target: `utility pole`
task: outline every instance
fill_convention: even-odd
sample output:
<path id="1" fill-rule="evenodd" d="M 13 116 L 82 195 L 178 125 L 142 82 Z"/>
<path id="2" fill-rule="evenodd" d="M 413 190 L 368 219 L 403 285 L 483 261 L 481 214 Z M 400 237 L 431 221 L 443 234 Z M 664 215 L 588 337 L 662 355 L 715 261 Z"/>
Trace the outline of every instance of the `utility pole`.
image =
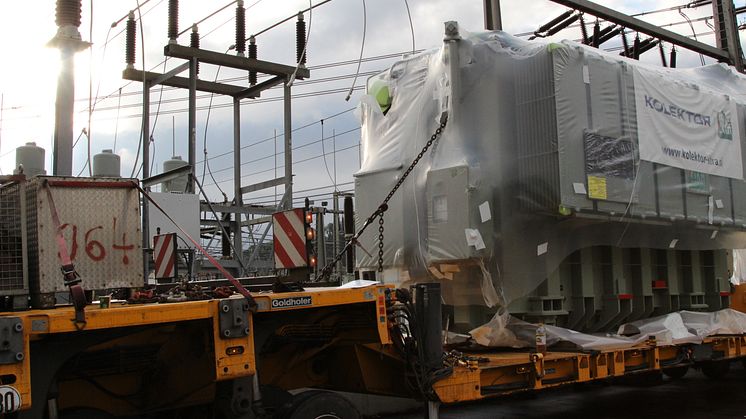
<path id="1" fill-rule="evenodd" d="M 490 30 L 502 30 L 502 23 L 500 5 L 500 0 L 483 0 L 484 9 L 484 13 L 485 29 Z"/>

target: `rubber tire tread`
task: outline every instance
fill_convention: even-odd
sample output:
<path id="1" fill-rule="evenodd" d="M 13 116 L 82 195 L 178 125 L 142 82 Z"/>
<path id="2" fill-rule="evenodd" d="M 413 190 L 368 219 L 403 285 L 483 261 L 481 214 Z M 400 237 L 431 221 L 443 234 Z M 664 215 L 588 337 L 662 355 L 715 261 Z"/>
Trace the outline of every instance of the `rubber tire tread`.
<path id="1" fill-rule="evenodd" d="M 723 377 L 727 374 L 730 369 L 730 361 L 726 360 L 722 360 L 718 361 L 713 361 L 707 362 L 702 364 L 701 369 L 703 374 L 707 377 L 711 379 L 719 379 Z"/>
<path id="2" fill-rule="evenodd" d="M 294 397 L 293 404 L 289 411 L 282 417 L 285 419 L 315 419 L 324 415 L 333 415 L 341 419 L 361 419 L 361 415 L 352 403 L 342 396 L 332 392 L 326 391 L 311 390 L 299 394 Z"/>
<path id="3" fill-rule="evenodd" d="M 689 369 L 688 365 L 681 366 L 662 369 L 663 374 L 670 378 L 675 380 L 683 378 L 687 373 Z"/>

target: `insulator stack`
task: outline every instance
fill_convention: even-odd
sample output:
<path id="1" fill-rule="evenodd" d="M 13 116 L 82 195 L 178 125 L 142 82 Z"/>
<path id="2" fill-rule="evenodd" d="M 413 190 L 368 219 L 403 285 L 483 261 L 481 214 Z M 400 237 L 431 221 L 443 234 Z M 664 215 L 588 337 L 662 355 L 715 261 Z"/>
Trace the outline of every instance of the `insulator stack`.
<path id="1" fill-rule="evenodd" d="M 248 54 L 249 54 L 249 58 L 253 59 L 257 59 L 258 50 L 254 35 L 250 39 Z M 252 87 L 257 84 L 257 71 L 249 71 L 249 83 Z"/>
<path id="2" fill-rule="evenodd" d="M 662 66 L 664 67 L 668 67 L 667 61 L 663 45 L 663 42 L 659 42 L 658 45 L 661 61 Z"/>
<path id="3" fill-rule="evenodd" d="M 128 68 L 134 67 L 136 56 L 136 25 L 134 13 L 133 11 L 130 11 L 128 19 L 126 23 L 126 31 L 125 36 L 126 40 L 125 49 L 125 61 Z"/>
<path id="4" fill-rule="evenodd" d="M 583 44 L 587 45 L 589 41 L 588 33 L 587 29 L 583 15 L 581 15 L 580 18 L 580 24 L 582 39 Z"/>
<path id="5" fill-rule="evenodd" d="M 635 39 L 633 45 L 633 52 L 632 56 L 635 60 L 639 60 L 640 52 L 640 39 L 638 34 Z"/>
<path id="6" fill-rule="evenodd" d="M 670 54 L 670 58 L 669 62 L 670 68 L 676 68 L 677 63 L 676 61 L 677 57 L 677 53 L 675 48 L 676 47 L 672 45 L 672 49 Z"/>
<path id="7" fill-rule="evenodd" d="M 196 24 L 192 26 L 192 31 L 190 35 L 190 47 L 199 49 L 200 47 L 200 38 L 197 25 Z M 199 74 L 199 61 L 197 61 L 196 66 L 196 73 Z"/>
<path id="8" fill-rule="evenodd" d="M 238 0 L 237 4 L 236 13 L 236 39 L 235 43 L 236 47 L 237 55 L 244 56 L 246 49 L 246 38 L 245 15 L 245 11 L 244 4 L 243 0 Z"/>
<path id="9" fill-rule="evenodd" d="M 599 41 L 600 31 L 600 25 L 598 20 L 596 20 L 593 30 L 593 38 L 591 43 L 594 48 L 598 48 L 599 46 L 598 39 Z"/>
<path id="10" fill-rule="evenodd" d="M 624 49 L 621 55 L 628 57 L 629 55 L 630 48 L 627 36 L 625 31 L 623 30 L 621 34 L 622 39 L 623 49 Z"/>
<path id="11" fill-rule="evenodd" d="M 296 46 L 297 44 L 296 53 L 296 62 L 301 65 L 305 65 L 307 61 L 306 40 L 306 24 L 303 17 L 303 13 L 298 13 L 298 19 L 296 25 Z"/>
<path id="12" fill-rule="evenodd" d="M 58 27 L 70 26 L 79 27 L 81 23 L 82 7 L 82 0 L 57 0 L 55 21 Z"/>
<path id="13" fill-rule="evenodd" d="M 178 18 L 178 0 L 169 0 L 168 9 L 168 33 L 169 43 L 176 43 L 177 41 L 179 31 Z"/>

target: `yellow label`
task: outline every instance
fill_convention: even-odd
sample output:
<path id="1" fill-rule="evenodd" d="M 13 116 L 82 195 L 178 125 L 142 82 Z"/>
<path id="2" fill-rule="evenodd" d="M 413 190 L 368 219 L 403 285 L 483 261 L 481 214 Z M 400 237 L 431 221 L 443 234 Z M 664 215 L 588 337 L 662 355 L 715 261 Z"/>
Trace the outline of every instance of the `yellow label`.
<path id="1" fill-rule="evenodd" d="M 588 197 L 592 199 L 607 200 L 607 191 L 606 178 L 594 176 L 587 176 L 588 186 Z"/>

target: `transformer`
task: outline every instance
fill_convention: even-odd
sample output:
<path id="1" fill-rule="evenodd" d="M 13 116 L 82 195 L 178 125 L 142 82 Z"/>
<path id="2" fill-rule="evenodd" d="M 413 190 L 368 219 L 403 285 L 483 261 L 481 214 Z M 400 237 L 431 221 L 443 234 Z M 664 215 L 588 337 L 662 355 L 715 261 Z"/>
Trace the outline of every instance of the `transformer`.
<path id="1" fill-rule="evenodd" d="M 390 107 L 383 108 L 378 97 L 367 96 L 362 99 L 363 165 L 355 176 L 358 222 L 371 214 L 421 149 L 445 114 L 449 120 L 443 133 L 421 160 L 390 204 L 385 219 L 383 279 L 389 282 L 433 280 L 443 283 L 443 298 L 453 309 L 454 323 L 474 327 L 501 309 L 526 319 L 591 331 L 607 331 L 621 323 L 681 309 L 714 310 L 729 306 L 729 249 L 745 247 L 746 207 L 743 173 L 744 115 L 746 78 L 722 64 L 687 70 L 657 68 L 567 41 L 559 43 L 525 42 L 499 31 L 461 37 L 448 35 L 442 48 L 404 59 L 368 83 L 388 86 Z M 376 269 L 377 256 L 356 252 L 360 269 Z M 377 249 L 378 232 L 367 232 L 360 237 L 363 249 Z"/>

